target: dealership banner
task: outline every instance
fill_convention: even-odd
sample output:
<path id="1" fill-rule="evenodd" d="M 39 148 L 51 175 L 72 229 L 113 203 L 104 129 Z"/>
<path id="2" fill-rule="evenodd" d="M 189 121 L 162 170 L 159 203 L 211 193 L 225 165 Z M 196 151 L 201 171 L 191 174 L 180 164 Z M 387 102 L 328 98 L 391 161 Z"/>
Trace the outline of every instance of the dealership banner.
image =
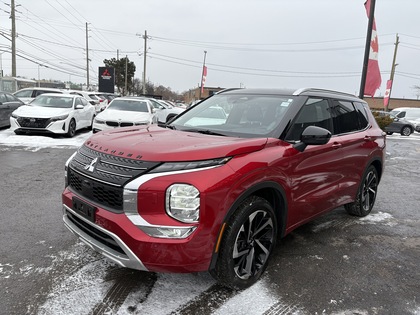
<path id="1" fill-rule="evenodd" d="M 98 78 L 99 86 L 98 91 L 101 92 L 114 93 L 115 91 L 115 71 L 113 67 L 99 67 L 99 80 Z"/>

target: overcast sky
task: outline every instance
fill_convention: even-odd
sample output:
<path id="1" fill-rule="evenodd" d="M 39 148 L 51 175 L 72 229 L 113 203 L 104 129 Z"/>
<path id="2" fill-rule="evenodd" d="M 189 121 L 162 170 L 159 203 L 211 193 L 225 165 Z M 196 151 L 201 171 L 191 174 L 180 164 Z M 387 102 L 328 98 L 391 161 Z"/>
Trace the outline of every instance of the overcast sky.
<path id="1" fill-rule="evenodd" d="M 182 92 L 199 86 L 205 50 L 208 70 L 206 86 L 215 87 L 316 87 L 336 89 L 358 95 L 359 91 L 368 21 L 362 0 L 176 0 L 123 0 L 119 1 L 103 0 L 15 0 L 18 12 L 16 21 L 17 37 L 17 75 L 29 78 L 54 79 L 86 84 L 86 36 L 85 23 L 88 21 L 90 70 L 90 83 L 97 83 L 98 68 L 107 59 L 126 56 L 137 65 L 135 77 L 142 79 L 143 68 L 144 32 L 148 33 L 146 68 L 146 76 L 152 83 L 170 88 L 174 91 Z M 419 92 L 412 87 L 420 84 L 420 0 L 376 0 L 375 16 L 379 41 L 379 64 L 382 76 L 382 87 L 377 91 L 376 96 L 385 94 L 385 82 L 389 79 L 397 32 L 400 39 L 392 97 L 416 99 Z M 0 3 L 0 30 L 7 38 L 12 25 L 8 13 L 10 0 Z M 1 54 L 4 75 L 11 74 L 11 54 L 7 52 Z M 2 51 L 10 49 L 10 40 L 0 35 L 0 47 Z"/>

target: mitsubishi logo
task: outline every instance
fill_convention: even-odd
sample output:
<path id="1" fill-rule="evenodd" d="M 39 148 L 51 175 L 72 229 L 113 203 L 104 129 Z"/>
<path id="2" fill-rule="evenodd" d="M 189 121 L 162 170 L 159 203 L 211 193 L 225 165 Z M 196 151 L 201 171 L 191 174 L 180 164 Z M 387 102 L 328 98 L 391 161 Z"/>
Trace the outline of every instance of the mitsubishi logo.
<path id="1" fill-rule="evenodd" d="M 96 166 L 99 161 L 99 157 L 98 157 L 94 159 L 93 159 L 90 164 L 85 165 L 84 168 L 87 171 L 93 173 L 96 168 Z"/>

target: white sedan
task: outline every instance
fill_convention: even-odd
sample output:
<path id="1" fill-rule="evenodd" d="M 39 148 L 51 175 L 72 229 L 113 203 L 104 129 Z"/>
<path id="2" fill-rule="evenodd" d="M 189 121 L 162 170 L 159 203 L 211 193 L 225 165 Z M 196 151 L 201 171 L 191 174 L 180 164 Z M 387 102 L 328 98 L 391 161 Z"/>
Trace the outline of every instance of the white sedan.
<path id="1" fill-rule="evenodd" d="M 16 134 L 22 134 L 30 132 L 44 133 L 61 134 L 73 137 L 78 129 L 91 128 L 96 109 L 83 97 L 76 95 L 48 93 L 40 95 L 34 99 L 31 103 L 20 107 L 13 112 L 10 118 L 10 125 Z"/>
<path id="2" fill-rule="evenodd" d="M 157 115 L 149 99 L 130 97 L 119 97 L 111 101 L 107 108 L 96 116 L 93 123 L 93 133 L 118 127 L 123 127 L 141 125 L 145 125 L 156 124 L 158 120 Z"/>

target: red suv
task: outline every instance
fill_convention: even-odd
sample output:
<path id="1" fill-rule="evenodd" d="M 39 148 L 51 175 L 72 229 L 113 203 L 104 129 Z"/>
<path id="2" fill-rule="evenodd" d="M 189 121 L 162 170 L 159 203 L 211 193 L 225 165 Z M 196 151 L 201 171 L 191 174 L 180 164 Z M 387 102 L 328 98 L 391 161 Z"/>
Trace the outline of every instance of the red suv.
<path id="1" fill-rule="evenodd" d="M 190 272 L 209 271 L 222 285 L 242 289 L 252 285 L 264 271 L 277 240 L 301 225 L 326 212 L 343 205 L 351 215 L 362 216 L 369 214 L 374 204 L 379 182 L 384 169 L 385 135 L 379 128 L 366 103 L 353 95 L 318 89 L 282 90 L 254 89 L 230 89 L 218 93 L 183 112 L 164 127 L 152 126 L 135 126 L 100 132 L 90 137 L 66 163 L 66 187 L 62 196 L 65 225 L 91 247 L 123 267 L 156 272 Z"/>

